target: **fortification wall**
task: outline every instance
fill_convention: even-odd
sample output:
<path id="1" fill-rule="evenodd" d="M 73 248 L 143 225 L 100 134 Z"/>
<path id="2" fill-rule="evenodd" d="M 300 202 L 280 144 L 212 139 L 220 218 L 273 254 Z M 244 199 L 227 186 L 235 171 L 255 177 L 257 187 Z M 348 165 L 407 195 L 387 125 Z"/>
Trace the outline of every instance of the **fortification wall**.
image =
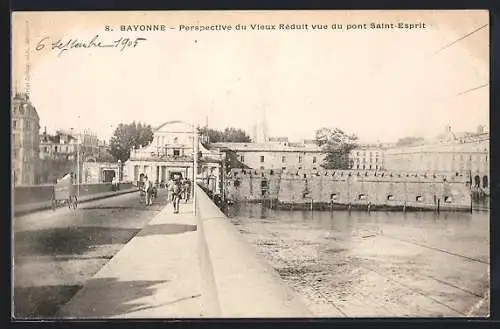
<path id="1" fill-rule="evenodd" d="M 369 206 L 374 210 L 378 208 L 415 209 L 435 209 L 439 205 L 440 210 L 451 210 L 470 209 L 471 203 L 470 191 L 466 184 L 468 178 L 466 174 L 450 175 L 440 175 L 423 172 L 405 172 L 342 170 L 323 170 L 319 171 L 301 170 L 294 172 L 287 172 L 264 170 L 233 170 L 228 180 L 227 189 L 227 196 L 234 201 L 259 201 L 265 199 L 272 199 L 277 200 L 279 205 L 295 207 L 308 206 L 312 203 L 314 207 L 325 208 L 365 208 Z M 266 193 L 264 186 L 268 186 Z"/>
<path id="2" fill-rule="evenodd" d="M 278 199 L 278 196 L 280 188 L 281 171 L 277 170 L 232 169 L 228 177 L 226 188 L 226 194 L 229 199 L 237 201 L 259 201 L 265 199 Z"/>

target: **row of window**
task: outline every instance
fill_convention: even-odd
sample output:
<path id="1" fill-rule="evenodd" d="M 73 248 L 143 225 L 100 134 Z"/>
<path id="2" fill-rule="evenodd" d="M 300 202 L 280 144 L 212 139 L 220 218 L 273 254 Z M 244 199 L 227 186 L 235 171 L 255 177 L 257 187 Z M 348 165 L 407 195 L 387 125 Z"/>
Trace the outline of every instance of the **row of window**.
<path id="1" fill-rule="evenodd" d="M 361 158 L 356 158 L 356 160 L 354 160 L 358 163 L 360 162 L 366 163 L 367 162 L 373 163 L 374 162 L 373 159 L 374 158 L 370 158 L 368 162 L 367 160 L 368 159 L 364 158 L 363 157 L 362 161 L 361 160 Z M 375 163 L 378 163 L 379 161 L 379 160 L 377 157 L 375 160 Z"/>
<path id="2" fill-rule="evenodd" d="M 286 163 L 287 162 L 287 158 L 286 156 L 282 156 L 281 161 L 282 163 Z M 265 156 L 260 156 L 260 162 L 263 163 L 265 162 Z M 298 156 L 298 163 L 302 163 L 303 159 L 303 157 L 302 156 Z M 312 164 L 317 163 L 317 158 L 315 155 L 312 160 Z M 245 162 L 245 158 L 242 154 L 240 157 L 240 161 L 243 162 Z"/>
<path id="3" fill-rule="evenodd" d="M 361 155 L 360 151 L 357 151 L 356 154 L 356 156 L 360 157 L 359 156 Z M 374 153 L 373 155 L 373 152 L 369 152 L 369 156 L 372 157 L 373 157 Z M 364 150 L 362 153 L 362 156 L 366 156 L 366 152 Z M 379 154 L 377 151 L 375 154 L 376 158 L 377 156 L 378 158 Z"/>
<path id="4" fill-rule="evenodd" d="M 488 155 L 480 155 L 464 154 L 460 154 L 458 158 L 459 161 L 483 161 L 487 162 L 488 160 Z M 450 155 L 446 155 L 434 156 L 431 158 L 435 162 L 443 161 L 446 162 L 451 160 L 456 162 L 457 158 L 456 156 L 457 155 L 454 154 Z M 413 161 L 418 160 L 414 157 L 415 156 L 405 156 L 407 157 L 402 157 L 395 159 L 389 159 L 393 161 Z M 418 159 L 419 161 L 424 161 L 429 158 L 425 157 L 421 154 Z"/>
<path id="5" fill-rule="evenodd" d="M 376 169 L 374 170 L 382 169 L 382 166 L 376 165 L 370 165 L 372 164 L 368 165 L 370 166 L 363 164 L 364 165 L 356 164 L 356 169 Z"/>
<path id="6" fill-rule="evenodd" d="M 181 153 L 179 149 L 173 149 L 173 153 L 172 151 L 174 157 L 178 157 L 182 154 Z M 160 152 L 150 152 L 151 156 L 155 156 L 160 154 Z M 161 153 L 162 155 L 166 154 L 166 149 L 165 152 Z"/>
<path id="7" fill-rule="evenodd" d="M 28 120 L 24 120 L 24 129 L 31 129 L 33 127 L 32 122 Z M 18 125 L 18 121 L 17 120 L 13 120 L 12 123 L 12 129 L 15 129 L 20 128 L 22 127 Z"/>

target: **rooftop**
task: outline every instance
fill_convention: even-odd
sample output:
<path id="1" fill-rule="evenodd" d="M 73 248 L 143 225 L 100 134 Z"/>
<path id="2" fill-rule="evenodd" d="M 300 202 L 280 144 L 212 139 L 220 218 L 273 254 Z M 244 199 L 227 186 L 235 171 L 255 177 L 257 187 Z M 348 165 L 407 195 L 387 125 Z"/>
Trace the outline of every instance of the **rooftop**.
<path id="1" fill-rule="evenodd" d="M 297 143 L 290 143 L 286 146 L 281 144 L 277 144 L 272 142 L 264 143 L 239 143 L 223 142 L 218 143 L 213 143 L 212 146 L 219 148 L 226 148 L 237 151 L 271 151 L 294 152 L 320 152 L 321 148 L 317 146 L 312 147 Z"/>

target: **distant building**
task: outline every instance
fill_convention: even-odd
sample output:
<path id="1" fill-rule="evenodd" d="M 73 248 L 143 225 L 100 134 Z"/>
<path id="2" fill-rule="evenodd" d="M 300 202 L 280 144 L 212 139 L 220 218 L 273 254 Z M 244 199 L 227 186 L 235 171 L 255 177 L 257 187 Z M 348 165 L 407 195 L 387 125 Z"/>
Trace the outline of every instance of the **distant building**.
<path id="1" fill-rule="evenodd" d="M 77 159 L 77 151 L 79 147 L 79 152 L 80 170 L 85 160 L 90 160 L 97 161 L 99 154 L 99 141 L 96 135 L 87 130 L 78 134 L 71 131 L 57 130 L 55 134 L 48 134 L 45 128 L 44 133 L 39 136 L 39 142 L 40 146 L 39 151 L 40 165 L 38 171 L 38 175 L 40 183 L 52 183 L 57 179 L 70 172 L 76 173 L 78 168 L 76 163 Z M 81 178 L 83 175 L 82 170 L 81 172 Z"/>
<path id="2" fill-rule="evenodd" d="M 363 170 L 384 170 L 384 149 L 379 145 L 362 144 L 350 151 L 349 155 L 350 165 L 350 169 Z"/>
<path id="3" fill-rule="evenodd" d="M 73 160 L 76 155 L 76 138 L 70 134 L 59 131 L 52 135 L 48 134 L 45 128 L 43 133 L 39 136 L 40 141 L 40 145 L 39 152 L 40 159 L 60 159 Z"/>
<path id="4" fill-rule="evenodd" d="M 32 104 L 27 94 L 23 93 L 16 93 L 12 101 L 12 163 L 13 179 L 14 185 L 32 185 L 38 183 L 36 172 L 38 164 L 39 142 L 39 116 L 35 108 Z"/>
<path id="5" fill-rule="evenodd" d="M 44 129 L 44 133 L 40 137 L 40 159 L 66 159 L 71 160 L 75 159 L 77 151 L 77 146 L 79 143 L 80 155 L 83 157 L 94 157 L 98 155 L 99 151 L 99 141 L 96 135 L 87 130 L 81 133 L 74 133 L 73 131 L 57 130 L 54 135 L 50 135 Z"/>
<path id="6" fill-rule="evenodd" d="M 212 146 L 221 150 L 226 149 L 230 150 L 236 153 L 239 161 L 249 167 L 256 169 L 276 169 L 287 170 L 310 169 L 320 169 L 320 166 L 325 156 L 321 148 L 316 145 L 313 141 L 305 140 L 298 143 L 290 143 L 287 138 L 270 138 L 269 142 L 259 143 L 214 143 Z"/>
<path id="7" fill-rule="evenodd" d="M 489 134 L 485 126 L 480 126 L 475 133 L 454 133 L 448 125 L 445 132 L 433 140 L 427 141 L 419 145 L 414 145 L 390 148 L 385 151 L 385 167 L 387 170 L 408 171 L 431 171 L 453 173 L 453 172 L 469 174 L 473 188 L 489 189 Z"/>

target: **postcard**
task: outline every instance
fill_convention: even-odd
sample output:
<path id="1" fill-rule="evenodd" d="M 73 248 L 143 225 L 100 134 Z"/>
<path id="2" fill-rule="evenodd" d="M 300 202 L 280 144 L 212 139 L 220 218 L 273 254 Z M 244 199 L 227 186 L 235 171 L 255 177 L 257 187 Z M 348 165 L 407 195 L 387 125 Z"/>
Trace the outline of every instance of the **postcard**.
<path id="1" fill-rule="evenodd" d="M 381 318 L 490 317 L 489 12 L 475 10 L 379 11 L 204 11 L 12 12 L 11 158 L 12 202 L 12 315 L 15 320 L 51 319 L 166 318 L 274 318 L 278 317 Z"/>

